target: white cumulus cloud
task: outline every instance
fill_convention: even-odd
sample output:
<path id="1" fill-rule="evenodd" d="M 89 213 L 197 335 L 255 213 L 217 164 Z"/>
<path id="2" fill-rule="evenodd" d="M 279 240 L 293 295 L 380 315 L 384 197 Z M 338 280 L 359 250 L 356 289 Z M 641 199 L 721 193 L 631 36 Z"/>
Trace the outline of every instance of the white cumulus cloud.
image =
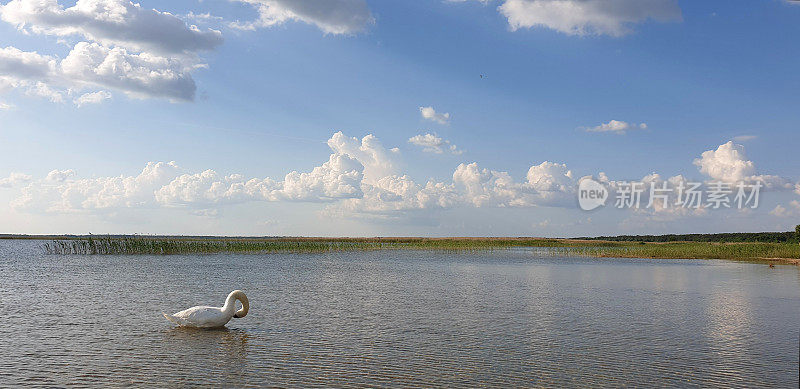
<path id="1" fill-rule="evenodd" d="M 251 30 L 279 25 L 292 20 L 314 25 L 327 34 L 354 34 L 364 31 L 374 20 L 365 0 L 328 0 L 324 1 L 312 0 L 233 0 L 252 5 L 257 11 L 259 15 L 258 19 L 252 21 L 231 23 L 231 27 L 240 29 Z"/>
<path id="2" fill-rule="evenodd" d="M 268 178 L 246 178 L 240 174 L 222 175 L 211 169 L 196 173 L 186 173 L 174 162 L 149 162 L 137 176 L 119 176 L 76 179 L 74 170 L 53 170 L 44 179 L 31 182 L 22 189 L 22 196 L 14 201 L 15 208 L 32 211 L 63 212 L 93 211 L 135 207 L 182 206 L 194 208 L 206 208 L 219 205 L 252 201 L 330 201 L 363 196 L 363 187 L 397 171 L 395 153 L 384 148 L 373 135 L 368 135 L 361 139 L 345 137 L 340 131 L 331 137 L 329 144 L 333 152 L 327 161 L 308 172 L 289 172 L 281 182 Z M 1 182 L 17 183 L 22 181 L 18 175 Z"/>
<path id="3" fill-rule="evenodd" d="M 190 101 L 194 99 L 196 86 L 191 74 L 196 69 L 205 67 L 200 58 L 200 52 L 214 49 L 222 43 L 221 32 L 186 24 L 181 18 L 167 12 L 145 8 L 128 0 L 79 0 L 71 4 L 64 5 L 55 0 L 12 0 L 0 6 L 0 18 L 27 34 L 39 34 L 57 37 L 61 43 L 73 44 L 71 51 L 63 58 L 31 51 L 23 51 L 15 47 L 0 48 L 0 86 L 6 86 L 0 89 L 21 91 L 28 95 L 46 98 L 53 102 L 63 102 L 69 98 L 78 106 L 102 101 L 108 97 L 108 89 L 116 90 L 137 98 L 164 98 L 174 101 Z"/>
<path id="4" fill-rule="evenodd" d="M 613 133 L 620 135 L 624 135 L 627 131 L 634 130 L 642 130 L 647 129 L 647 123 L 641 123 L 638 124 L 634 123 L 630 123 L 623 121 L 611 120 L 607 123 L 603 123 L 597 126 L 588 128 L 585 130 L 588 132 Z"/>
<path id="5" fill-rule="evenodd" d="M 150 206 L 154 206 L 154 191 L 168 183 L 178 175 L 180 171 L 176 163 L 149 162 L 139 175 L 133 176 L 120 176 L 79 179 L 72 179 L 76 173 L 71 170 L 60 171 L 56 170 L 50 172 L 44 180 L 35 181 L 22 188 L 22 196 L 11 204 L 18 209 L 33 211 L 56 212 L 73 212 L 85 210 L 98 210 Z"/>
<path id="6" fill-rule="evenodd" d="M 0 17 L 5 21 L 15 25 L 20 29 L 34 33 L 59 36 L 75 36 L 101 43 L 106 46 L 119 46 L 139 51 L 148 51 L 166 54 L 179 54 L 196 53 L 202 50 L 210 50 L 221 44 L 223 40 L 221 32 L 209 29 L 202 30 L 194 26 L 190 26 L 178 17 L 167 12 L 144 8 L 128 0 L 78 0 L 72 7 L 64 7 L 55 0 L 13 0 L 0 7 Z"/>
<path id="7" fill-rule="evenodd" d="M 40 79 L 49 77 L 56 70 L 57 62 L 54 58 L 33 52 L 25 52 L 14 47 L 0 48 L 0 75 L 10 78 L 17 79 Z"/>
<path id="8" fill-rule="evenodd" d="M 72 177 L 76 176 L 76 171 L 72 169 L 60 170 L 55 169 L 50 171 L 45 178 L 45 181 L 50 182 L 63 182 Z"/>
<path id="9" fill-rule="evenodd" d="M 194 66 L 172 58 L 162 57 L 147 53 L 133 54 L 120 47 L 109 49 L 96 43 L 81 42 L 76 45 L 60 65 L 62 76 L 77 82 L 118 89 L 134 96 L 163 97 L 178 100 L 193 100 L 196 88 L 195 83 L 190 74 Z"/>
<path id="10" fill-rule="evenodd" d="M 349 137 L 338 131 L 327 141 L 331 151 L 324 162 L 307 171 L 292 171 L 281 178 L 249 178 L 239 174 L 223 174 L 211 169 L 189 173 L 173 162 L 149 162 L 139 174 L 86 178 L 79 178 L 74 170 L 53 170 L 40 180 L 17 173 L 0 180 L 0 186 L 19 186 L 21 194 L 11 205 L 20 211 L 65 213 L 84 212 L 104 213 L 124 208 L 184 208 L 189 215 L 214 215 L 221 206 L 251 202 L 327 202 L 324 213 L 330 216 L 382 218 L 402 217 L 428 210 L 486 207 L 574 207 L 577 178 L 566 164 L 545 161 L 529 167 L 524 177 L 516 177 L 509 172 L 482 168 L 476 162 L 459 164 L 448 179 L 417 182 L 409 174 L 402 172 L 399 152 L 383 146 L 375 136 Z M 697 209 L 678 206 L 677 188 L 687 187 L 688 180 L 679 175 L 667 179 L 654 172 L 637 181 L 643 190 L 640 207 L 632 211 L 638 216 L 655 221 L 670 221 L 681 217 L 705 215 L 708 211 L 702 207 Z M 761 181 L 775 188 L 780 177 L 756 175 L 754 164 L 746 159 L 742 147 L 729 142 L 706 152 L 696 161 L 702 173 L 713 179 L 725 181 Z M 673 189 L 667 197 L 648 205 L 651 192 L 663 186 Z M 774 215 L 787 215 L 794 211 L 795 203 L 773 209 Z M 610 180 L 601 172 L 598 179 L 613 189 L 620 187 L 621 182 Z"/>
<path id="11" fill-rule="evenodd" d="M 59 61 L 52 57 L 32 52 L 25 52 L 13 47 L 0 48 L 0 73 L 6 82 L 15 87 L 25 88 L 28 94 L 45 97 L 54 102 L 64 101 L 64 95 L 75 90 L 90 88 L 108 88 L 122 91 L 134 97 L 160 97 L 176 100 L 192 100 L 195 94 L 196 86 L 190 73 L 198 65 L 166 57 L 162 57 L 148 53 L 129 53 L 126 49 L 118 47 L 108 48 L 96 43 L 78 42 L 64 59 Z"/>
<path id="12" fill-rule="evenodd" d="M 463 153 L 463 150 L 458 149 L 458 147 L 447 140 L 445 140 L 435 134 L 427 133 L 413 136 L 407 141 L 412 144 L 423 148 L 423 151 L 433 153 L 440 154 L 447 152 L 455 155 L 459 155 Z"/>
<path id="13" fill-rule="evenodd" d="M 16 172 L 12 172 L 9 176 L 4 178 L 0 178 L 0 187 L 5 188 L 9 188 L 14 186 L 20 184 L 28 182 L 32 180 L 32 176 L 22 173 Z"/>
<path id="14" fill-rule="evenodd" d="M 674 0 L 506 0 L 498 8 L 499 12 L 506 17 L 512 30 L 524 28 L 545 27 L 569 35 L 607 35 L 617 37 L 630 33 L 632 24 L 640 23 L 650 19 L 662 22 L 678 21 L 682 18 L 680 9 Z"/>
<path id="15" fill-rule="evenodd" d="M 509 173 L 480 168 L 476 162 L 468 164 L 459 164 L 453 173 L 451 182 L 440 182 L 429 180 L 423 184 L 419 184 L 406 175 L 391 175 L 383 177 L 370 185 L 361 185 L 365 192 L 362 197 L 347 199 L 329 206 L 325 213 L 336 216 L 368 215 L 375 217 L 395 214 L 400 215 L 404 212 L 462 207 L 514 207 L 559 206 L 571 205 L 575 184 L 571 173 L 564 165 L 547 162 L 531 167 L 526 180 L 518 183 Z"/>
<path id="16" fill-rule="evenodd" d="M 357 161 L 364 166 L 364 179 L 366 183 L 371 184 L 377 182 L 380 178 L 400 173 L 400 165 L 397 149 L 387 150 L 375 136 L 370 134 L 365 136 L 361 139 L 354 137 L 347 137 L 341 131 L 334 134 L 327 142 L 328 146 L 337 154 L 345 155 Z"/>
<path id="17" fill-rule="evenodd" d="M 771 215 L 779 217 L 795 217 L 800 216 L 800 201 L 793 200 L 788 204 L 788 208 L 783 206 L 779 204 L 769 212 Z"/>
<path id="18" fill-rule="evenodd" d="M 770 175 L 757 175 L 755 165 L 752 161 L 748 160 L 746 156 L 744 146 L 730 141 L 721 145 L 715 150 L 709 150 L 702 153 L 700 158 L 695 159 L 693 163 L 699 168 L 700 172 L 714 180 L 731 183 L 738 182 L 760 182 L 769 188 L 789 188 L 791 186 L 786 179 L 776 176 Z"/>
<path id="19" fill-rule="evenodd" d="M 64 100 L 64 94 L 68 92 L 64 91 L 64 92 L 51 88 L 51 86 L 41 81 L 37 81 L 29 84 L 25 93 L 30 96 L 35 96 L 45 98 L 49 100 L 54 103 L 62 103 Z M 26 85 L 23 81 L 22 85 Z"/>
<path id="20" fill-rule="evenodd" d="M 433 121 L 444 125 L 449 123 L 450 117 L 450 113 L 437 113 L 435 109 L 431 106 L 426 107 L 419 107 L 420 112 L 422 117 L 427 120 Z"/>
<path id="21" fill-rule="evenodd" d="M 74 170 L 53 170 L 43 179 L 31 181 L 21 188 L 22 195 L 12 203 L 15 208 L 30 211 L 66 213 L 77 212 L 99 212 L 123 208 L 148 207 L 184 207 L 190 210 L 217 208 L 221 205 L 255 201 L 286 201 L 327 202 L 332 204 L 327 210 L 332 214 L 383 214 L 400 211 L 471 206 L 517 207 L 561 204 L 574 193 L 575 180 L 565 165 L 546 162 L 530 168 L 524 182 L 516 182 L 508 173 L 481 169 L 475 163 L 458 165 L 453 174 L 452 182 L 439 182 L 432 180 L 420 185 L 399 170 L 398 152 L 385 148 L 372 134 L 357 139 L 337 132 L 327 141 L 332 152 L 327 161 L 307 172 L 292 171 L 280 180 L 269 178 L 246 178 L 239 174 L 222 175 L 211 169 L 196 173 L 186 172 L 174 162 L 149 162 L 138 175 L 85 178 L 77 178 Z M 14 182 L 23 182 L 17 175 Z"/>
<path id="22" fill-rule="evenodd" d="M 530 168 L 524 182 L 516 182 L 509 173 L 478 168 L 477 163 L 459 165 L 453 175 L 453 180 L 457 189 L 463 192 L 462 198 L 464 202 L 478 207 L 485 206 L 512 207 L 527 207 L 541 205 L 555 205 L 564 204 L 566 200 L 571 199 L 575 189 L 576 183 L 571 172 L 564 165 L 546 161 Z"/>
<path id="23" fill-rule="evenodd" d="M 112 96 L 110 92 L 102 90 L 101 91 L 86 93 L 73 100 L 73 102 L 76 106 L 81 107 L 88 104 L 97 104 L 101 103 L 106 100 L 111 99 Z"/>

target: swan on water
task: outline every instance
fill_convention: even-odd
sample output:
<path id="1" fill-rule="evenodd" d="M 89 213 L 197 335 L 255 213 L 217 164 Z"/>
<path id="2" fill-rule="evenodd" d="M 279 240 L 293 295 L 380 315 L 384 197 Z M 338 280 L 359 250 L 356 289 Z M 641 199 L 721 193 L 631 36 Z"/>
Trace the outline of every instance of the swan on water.
<path id="1" fill-rule="evenodd" d="M 223 307 L 197 306 L 169 315 L 162 312 L 165 318 L 179 326 L 205 328 L 222 327 L 232 318 L 241 318 L 247 315 L 249 308 L 249 302 L 245 294 L 239 290 L 235 290 L 228 295 L 226 299 Z M 236 312 L 236 301 L 241 301 L 242 308 Z"/>

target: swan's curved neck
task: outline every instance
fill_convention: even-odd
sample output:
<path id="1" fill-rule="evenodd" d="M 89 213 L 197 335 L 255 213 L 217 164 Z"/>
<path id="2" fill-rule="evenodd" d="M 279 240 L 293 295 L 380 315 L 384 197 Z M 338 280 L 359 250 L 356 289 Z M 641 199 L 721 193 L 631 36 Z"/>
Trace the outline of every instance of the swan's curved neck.
<path id="1" fill-rule="evenodd" d="M 235 313 L 236 307 L 236 301 L 237 299 L 233 292 L 232 293 L 228 295 L 222 308 L 223 312 L 231 316 Z"/>
<path id="2" fill-rule="evenodd" d="M 247 313 L 249 309 L 249 302 L 243 291 L 237 290 L 230 293 L 227 297 L 224 305 L 221 310 L 227 315 L 234 317 L 244 317 Z M 242 309 L 236 312 L 236 301 L 239 300 L 242 304 Z"/>

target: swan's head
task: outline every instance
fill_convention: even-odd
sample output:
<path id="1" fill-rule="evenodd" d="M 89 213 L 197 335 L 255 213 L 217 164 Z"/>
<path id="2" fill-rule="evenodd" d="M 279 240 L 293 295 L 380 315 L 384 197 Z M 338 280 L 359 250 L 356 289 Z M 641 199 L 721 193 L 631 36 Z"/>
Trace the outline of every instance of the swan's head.
<path id="1" fill-rule="evenodd" d="M 236 311 L 233 317 L 236 318 L 242 318 L 246 316 L 249 310 L 249 301 L 247 297 L 241 290 L 236 290 L 230 293 L 229 298 L 233 297 L 235 300 L 239 300 L 243 306 L 240 310 Z"/>

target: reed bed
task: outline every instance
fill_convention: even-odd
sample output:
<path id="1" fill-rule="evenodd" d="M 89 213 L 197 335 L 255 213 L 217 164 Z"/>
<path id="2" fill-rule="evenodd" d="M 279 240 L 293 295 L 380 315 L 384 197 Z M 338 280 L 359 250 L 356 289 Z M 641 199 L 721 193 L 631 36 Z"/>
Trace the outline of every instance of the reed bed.
<path id="1" fill-rule="evenodd" d="M 230 253 L 305 253 L 380 249 L 382 244 L 341 242 L 326 242 L 316 241 L 312 242 L 271 240 L 197 240 L 175 239 L 153 239 L 134 237 L 112 238 L 108 237 L 98 238 L 89 237 L 84 239 L 56 240 L 41 245 L 45 254 L 68 255 L 133 255 L 154 254 L 158 255 Z"/>
<path id="2" fill-rule="evenodd" d="M 723 259 L 746 260 L 785 259 L 788 263 L 800 258 L 800 245 L 783 243 L 728 243 L 690 242 L 660 243 L 592 241 L 561 239 L 508 238 L 238 238 L 190 239 L 178 237 L 172 238 L 129 236 L 89 237 L 54 240 L 43 244 L 42 249 L 46 254 L 71 255 L 154 255 L 234 253 L 318 253 L 323 252 L 396 249 L 470 251 L 505 249 L 519 247 L 542 248 L 541 255 L 560 256 L 700 259 Z"/>
<path id="3" fill-rule="evenodd" d="M 259 239 L 255 238 L 225 239 L 180 238 L 159 238 L 135 236 L 90 236 L 53 240 L 42 245 L 43 253 L 59 255 L 131 255 L 154 254 L 161 255 L 204 253 L 307 253 L 322 252 L 389 249 L 448 250 L 458 251 L 502 249 L 517 247 L 614 247 L 628 244 L 617 242 L 585 242 L 560 239 L 486 238 L 275 238 Z"/>

